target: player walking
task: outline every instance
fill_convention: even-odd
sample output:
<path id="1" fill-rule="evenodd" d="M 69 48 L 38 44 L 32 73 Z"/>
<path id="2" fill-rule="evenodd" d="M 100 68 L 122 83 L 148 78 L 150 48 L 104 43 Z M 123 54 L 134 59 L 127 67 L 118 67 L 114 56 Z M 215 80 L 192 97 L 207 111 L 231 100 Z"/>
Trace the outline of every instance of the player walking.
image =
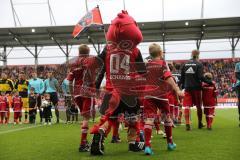
<path id="1" fill-rule="evenodd" d="M 206 116 L 207 128 L 208 130 L 212 130 L 212 127 L 213 119 L 215 115 L 215 107 L 217 104 L 217 92 L 215 82 L 212 83 L 214 84 L 209 84 L 203 83 L 203 87 L 202 85 L 203 91 L 203 95 L 202 97 L 204 109 L 204 113 Z M 204 77 L 210 81 L 212 81 L 213 77 L 211 73 L 206 73 L 205 72 Z"/>
<path id="2" fill-rule="evenodd" d="M 79 46 L 79 56 L 72 65 L 71 68 L 70 72 L 67 77 L 68 82 L 69 80 L 70 93 L 72 96 L 72 98 L 77 106 L 79 107 L 81 114 L 83 118 L 81 129 L 81 138 L 80 143 L 79 152 L 84 152 L 89 151 L 89 145 L 87 140 L 87 136 L 89 127 L 88 123 L 90 118 L 91 112 L 90 114 L 91 106 L 95 104 L 94 103 L 93 98 L 85 97 L 81 96 L 81 90 L 83 86 L 84 78 L 85 78 L 86 70 L 90 64 L 89 57 L 90 50 L 88 46 L 84 44 L 83 44 Z M 88 82 L 91 83 L 91 81 Z"/>
<path id="3" fill-rule="evenodd" d="M 190 107 L 194 106 L 195 104 L 197 108 L 198 124 L 198 128 L 200 129 L 204 126 L 202 122 L 202 82 L 204 82 L 208 84 L 212 84 L 212 81 L 211 81 L 207 79 L 203 76 L 203 65 L 199 62 L 199 58 L 200 52 L 197 50 L 193 50 L 191 54 L 192 59 L 185 63 L 182 68 L 181 71 L 181 83 L 183 87 L 185 90 L 185 94 L 183 102 L 184 110 L 186 125 L 186 129 L 187 131 L 191 130 L 191 125 L 190 116 L 191 118 L 190 111 Z"/>
<path id="4" fill-rule="evenodd" d="M 153 153 L 152 149 L 151 148 L 151 142 L 152 130 L 154 123 L 154 119 L 157 113 L 158 108 L 161 111 L 164 123 L 164 126 L 167 138 L 167 146 L 168 150 L 173 150 L 177 147 L 175 143 L 173 143 L 172 136 L 172 120 L 170 114 L 170 109 L 168 97 L 169 93 L 167 91 L 165 94 L 157 96 L 146 96 L 144 100 L 144 112 L 145 118 L 146 118 L 144 127 L 145 143 L 145 151 L 144 151 L 146 155 L 152 155 Z M 163 59 L 163 53 L 159 45 L 158 45 L 154 43 L 149 46 L 149 52 L 152 58 L 152 60 L 148 61 L 147 66 L 147 70 L 150 77 L 151 78 L 161 79 L 165 82 L 172 87 L 177 97 L 182 96 L 183 96 L 183 94 L 175 82 L 172 76 L 167 64 Z"/>

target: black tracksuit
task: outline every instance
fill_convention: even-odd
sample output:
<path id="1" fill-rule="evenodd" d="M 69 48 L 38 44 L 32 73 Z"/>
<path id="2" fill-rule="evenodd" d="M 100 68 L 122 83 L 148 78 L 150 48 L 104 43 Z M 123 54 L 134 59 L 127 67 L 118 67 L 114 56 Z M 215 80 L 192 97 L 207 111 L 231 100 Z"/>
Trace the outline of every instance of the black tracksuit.
<path id="1" fill-rule="evenodd" d="M 195 90 L 201 90 L 202 82 L 209 83 L 207 84 L 212 84 L 212 82 L 206 79 L 203 75 L 203 65 L 198 61 L 192 59 L 190 60 L 184 64 L 181 70 L 181 78 L 180 83 L 184 89 L 188 91 Z"/>

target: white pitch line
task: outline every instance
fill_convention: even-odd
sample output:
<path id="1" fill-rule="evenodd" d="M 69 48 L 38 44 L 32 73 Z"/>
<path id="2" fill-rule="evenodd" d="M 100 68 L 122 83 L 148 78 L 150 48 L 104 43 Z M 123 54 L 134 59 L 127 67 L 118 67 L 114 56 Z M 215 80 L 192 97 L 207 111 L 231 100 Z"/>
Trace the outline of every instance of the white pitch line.
<path id="1" fill-rule="evenodd" d="M 1 132 L 0 131 L 0 135 L 3 134 L 15 132 L 23 130 L 25 130 L 29 129 L 43 126 L 44 125 L 36 125 L 32 126 L 21 128 L 14 129 Z"/>

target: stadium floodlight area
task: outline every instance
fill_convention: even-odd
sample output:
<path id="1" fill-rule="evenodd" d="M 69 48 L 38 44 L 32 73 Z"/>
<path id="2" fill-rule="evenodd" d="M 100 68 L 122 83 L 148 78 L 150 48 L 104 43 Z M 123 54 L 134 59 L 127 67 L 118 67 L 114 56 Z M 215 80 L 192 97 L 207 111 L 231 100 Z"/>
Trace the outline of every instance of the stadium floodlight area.
<path id="1" fill-rule="evenodd" d="M 174 41 L 181 41 L 192 40 L 196 41 L 196 48 L 200 50 L 201 40 L 222 39 L 230 39 L 230 43 L 229 48 L 231 47 L 232 53 L 232 57 L 235 57 L 235 49 L 239 41 L 240 33 L 240 17 L 232 17 L 230 18 L 199 19 L 193 20 L 165 21 L 147 22 L 142 22 L 138 24 L 143 34 L 144 42 L 163 42 L 163 51 L 165 48 L 165 42 Z M 73 30 L 74 26 L 47 26 L 43 27 L 28 27 L 6 28 L 0 28 L 0 47 L 4 47 L 5 53 L 7 53 L 6 48 L 23 47 L 35 58 L 35 63 L 37 66 L 38 60 L 39 48 L 47 46 L 58 46 L 61 51 L 63 52 L 66 57 L 67 62 L 69 58 L 69 50 L 68 46 L 78 45 L 82 43 L 89 44 L 93 43 L 98 45 L 95 49 L 100 49 L 99 45 L 105 44 L 106 41 L 103 30 L 100 29 L 90 30 L 86 33 L 82 35 L 81 39 L 73 39 L 71 34 Z M 89 35 L 94 41 L 95 42 L 89 41 Z M 107 30 L 109 24 L 105 24 L 105 29 Z M 34 50 L 30 50 L 29 47 L 34 47 Z M 4 61 L 7 61 L 7 55 L 5 57 Z"/>
<path id="2" fill-rule="evenodd" d="M 230 18 L 222 18 L 208 19 L 188 20 L 157 22 L 146 22 L 138 23 L 139 27 L 140 27 L 144 37 L 144 42 L 172 41 L 196 40 L 205 39 L 218 39 L 239 38 L 240 34 L 240 17 L 234 17 Z M 73 30 L 74 26 L 47 26 L 45 27 L 28 27 L 6 28 L 0 28 L 0 47 L 6 46 L 11 47 L 17 47 L 25 45 L 28 46 L 55 46 L 58 44 L 53 40 L 57 40 L 60 45 L 75 45 L 81 43 L 88 43 L 89 45 L 88 36 L 93 37 L 96 41 L 96 43 L 106 43 L 103 30 L 90 30 L 89 32 L 82 36 L 82 38 L 78 40 L 73 38 L 71 34 Z M 106 24 L 104 28 L 108 28 L 108 24 Z M 18 41 L 21 40 L 22 44 Z"/>

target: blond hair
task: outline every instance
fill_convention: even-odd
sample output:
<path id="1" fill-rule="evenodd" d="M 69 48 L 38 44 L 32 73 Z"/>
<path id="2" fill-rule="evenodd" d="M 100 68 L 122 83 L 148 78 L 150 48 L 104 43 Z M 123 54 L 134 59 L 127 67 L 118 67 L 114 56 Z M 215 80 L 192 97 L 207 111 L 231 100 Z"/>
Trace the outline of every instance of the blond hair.
<path id="1" fill-rule="evenodd" d="M 198 51 L 200 50 L 195 50 L 197 49 L 193 50 L 192 51 L 192 58 L 195 59 L 199 59 L 200 52 Z"/>
<path id="2" fill-rule="evenodd" d="M 81 44 L 78 49 L 79 50 L 79 54 L 82 55 L 88 55 L 90 51 L 90 48 L 85 44 Z"/>
<path id="3" fill-rule="evenodd" d="M 204 78 L 205 77 L 211 80 L 213 79 L 213 75 L 209 72 L 207 72 L 204 74 Z"/>
<path id="4" fill-rule="evenodd" d="M 151 57 L 155 58 L 159 56 L 162 56 L 162 50 L 160 46 L 161 45 L 155 44 L 157 43 L 152 43 L 149 47 L 149 53 Z"/>

